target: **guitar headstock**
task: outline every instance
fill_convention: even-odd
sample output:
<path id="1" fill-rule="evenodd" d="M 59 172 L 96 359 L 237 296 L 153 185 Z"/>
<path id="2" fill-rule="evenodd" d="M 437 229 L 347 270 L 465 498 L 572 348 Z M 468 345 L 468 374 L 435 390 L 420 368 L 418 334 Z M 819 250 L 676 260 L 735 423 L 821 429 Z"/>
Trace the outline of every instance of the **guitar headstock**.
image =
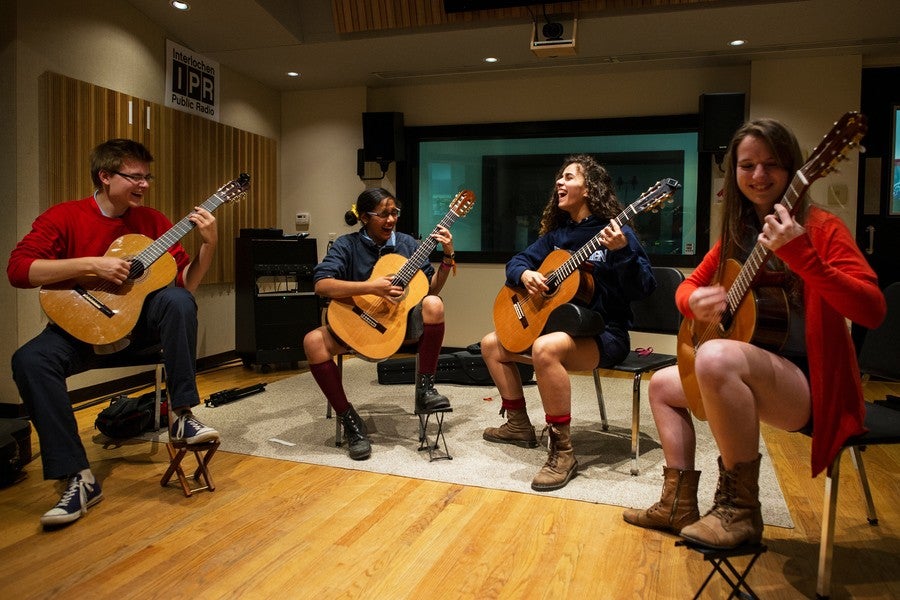
<path id="1" fill-rule="evenodd" d="M 867 131 L 867 119 L 862 113 L 855 111 L 846 113 L 837 121 L 829 132 L 811 153 L 810 157 L 799 170 L 809 182 L 822 177 L 836 170 L 836 166 L 840 161 L 847 160 L 846 153 L 850 150 L 859 146 L 859 142 Z"/>
<path id="2" fill-rule="evenodd" d="M 637 213 L 656 210 L 660 205 L 668 201 L 672 202 L 675 191 L 682 187 L 678 181 L 672 178 L 666 178 L 657 182 L 652 186 L 633 203 L 629 206 Z"/>
<path id="3" fill-rule="evenodd" d="M 224 203 L 236 202 L 241 200 L 246 194 L 249 188 L 250 180 L 250 175 L 246 173 L 241 173 L 238 178 L 231 181 L 222 186 L 216 193 Z"/>
<path id="4" fill-rule="evenodd" d="M 450 205 L 450 210 L 455 213 L 459 217 L 464 217 L 471 209 L 475 202 L 476 197 L 473 191 L 467 190 L 462 190 L 455 196 Z"/>

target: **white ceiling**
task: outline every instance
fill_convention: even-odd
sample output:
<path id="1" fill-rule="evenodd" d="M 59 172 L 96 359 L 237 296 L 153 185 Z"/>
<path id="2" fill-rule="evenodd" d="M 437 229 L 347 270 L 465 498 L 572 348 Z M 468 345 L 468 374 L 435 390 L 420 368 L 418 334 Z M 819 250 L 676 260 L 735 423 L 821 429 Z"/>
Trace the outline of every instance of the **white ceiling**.
<path id="1" fill-rule="evenodd" d="M 611 14 L 578 19 L 575 57 L 537 58 L 530 50 L 532 21 L 504 22 L 338 36 L 332 23 L 331 0 L 191 0 L 190 11 L 177 11 L 165 0 L 128 0 L 134 7 L 167 32 L 168 38 L 275 90 L 303 90 L 363 85 L 371 87 L 487 77 L 498 78 L 554 68 L 596 72 L 748 63 L 753 57 L 786 57 L 856 53 L 864 56 L 864 64 L 896 64 L 900 55 L 900 0 L 738 0 L 713 7 Z M 740 49 L 730 48 L 726 42 L 739 37 L 749 42 Z M 496 56 L 500 62 L 490 65 L 482 62 L 485 56 Z M 571 22 L 558 18 L 566 27 L 564 37 L 569 38 Z M 286 71 L 299 71 L 301 77 L 287 78 Z"/>

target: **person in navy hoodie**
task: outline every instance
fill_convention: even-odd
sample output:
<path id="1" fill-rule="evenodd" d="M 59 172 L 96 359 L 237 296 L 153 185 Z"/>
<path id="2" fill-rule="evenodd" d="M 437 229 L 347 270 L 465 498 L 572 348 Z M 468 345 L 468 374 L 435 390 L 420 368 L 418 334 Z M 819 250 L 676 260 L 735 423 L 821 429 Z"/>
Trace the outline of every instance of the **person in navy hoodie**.
<path id="1" fill-rule="evenodd" d="M 547 461 L 531 483 L 535 491 L 548 491 L 563 488 L 578 470 L 570 437 L 571 407 L 571 387 L 567 371 L 587 371 L 621 362 L 630 350 L 629 329 L 634 321 L 629 302 L 646 297 L 657 287 L 650 263 L 634 231 L 628 226 L 619 227 L 613 220 L 621 211 L 610 174 L 588 154 L 567 156 L 557 175 L 553 192 L 543 211 L 539 238 L 506 264 L 506 285 L 525 288 L 531 296 L 548 292 L 547 277 L 539 269 L 549 254 L 560 248 L 575 253 L 599 233 L 602 247 L 590 256 L 581 270 L 582 276 L 593 277 L 593 293 L 585 306 L 601 315 L 606 328 L 594 337 L 582 337 L 559 331 L 539 335 L 526 354 L 514 353 L 502 346 L 496 331 L 486 335 L 481 342 L 482 355 L 501 396 L 501 416 L 505 413 L 507 421 L 500 426 L 485 429 L 483 439 L 489 442 L 512 444 L 523 447 L 537 447 L 537 439 L 526 408 L 522 383 L 516 362 L 529 362 L 533 364 L 546 418 L 549 440 Z"/>

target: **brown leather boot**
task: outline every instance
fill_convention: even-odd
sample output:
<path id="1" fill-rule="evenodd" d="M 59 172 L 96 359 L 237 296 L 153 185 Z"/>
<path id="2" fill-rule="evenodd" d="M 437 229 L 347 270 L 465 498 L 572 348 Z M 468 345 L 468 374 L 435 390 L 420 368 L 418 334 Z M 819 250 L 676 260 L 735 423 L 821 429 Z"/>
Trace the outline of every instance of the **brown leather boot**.
<path id="1" fill-rule="evenodd" d="M 725 470 L 720 456 L 718 461 L 720 473 L 714 504 L 711 510 L 697 522 L 682 529 L 681 536 L 693 542 L 715 549 L 729 549 L 746 544 L 759 544 L 762 538 L 763 529 L 758 481 L 761 456 L 759 454 L 753 462 L 736 464 L 732 470 Z"/>
<path id="2" fill-rule="evenodd" d="M 509 410 L 501 409 L 501 416 L 505 411 L 508 421 L 498 428 L 490 427 L 485 429 L 483 433 L 483 439 L 490 442 L 510 444 L 527 448 L 536 448 L 538 444 L 534 428 L 531 423 L 526 410 Z"/>
<path id="3" fill-rule="evenodd" d="M 548 423 L 549 441 L 548 458 L 545 464 L 533 480 L 531 487 L 536 491 L 551 491 L 564 487 L 575 474 L 578 466 L 570 440 L 570 424 L 563 425 Z"/>
<path id="4" fill-rule="evenodd" d="M 628 509 L 623 512 L 623 519 L 628 523 L 642 527 L 665 530 L 678 534 L 682 528 L 698 521 L 700 517 L 698 508 L 697 493 L 700 471 L 692 470 L 680 470 L 668 467 L 663 467 L 664 483 L 660 500 L 647 509 Z"/>

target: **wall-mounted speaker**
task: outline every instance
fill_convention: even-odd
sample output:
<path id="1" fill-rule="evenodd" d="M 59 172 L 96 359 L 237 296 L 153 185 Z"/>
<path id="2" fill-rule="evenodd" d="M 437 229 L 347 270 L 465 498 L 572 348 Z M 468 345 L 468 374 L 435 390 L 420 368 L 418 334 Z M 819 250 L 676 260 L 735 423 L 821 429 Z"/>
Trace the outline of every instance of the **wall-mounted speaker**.
<path id="1" fill-rule="evenodd" d="M 363 157 L 366 161 L 384 163 L 405 160 L 405 146 L 403 113 L 397 112 L 363 112 L 362 116 L 363 134 Z"/>
<path id="2" fill-rule="evenodd" d="M 708 152 L 720 154 L 725 153 L 734 133 L 745 122 L 745 93 L 712 93 L 710 94 L 701 94 L 699 101 L 700 125 L 698 151 L 703 152 Z"/>

